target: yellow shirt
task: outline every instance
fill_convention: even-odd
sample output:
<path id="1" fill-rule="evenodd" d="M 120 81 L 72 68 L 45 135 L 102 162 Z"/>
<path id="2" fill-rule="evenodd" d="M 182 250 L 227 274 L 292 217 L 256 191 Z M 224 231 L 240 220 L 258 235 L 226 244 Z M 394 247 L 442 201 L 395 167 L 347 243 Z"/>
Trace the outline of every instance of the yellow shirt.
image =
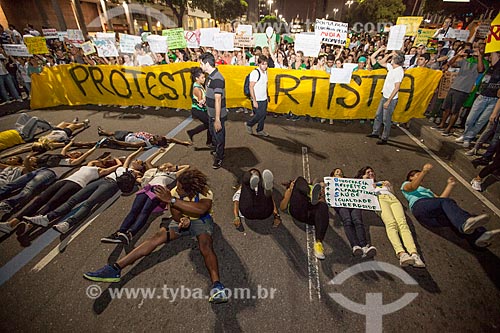
<path id="1" fill-rule="evenodd" d="M 0 132 L 0 151 L 17 145 L 25 143 L 24 141 L 17 130 L 6 130 L 8 131 L 4 131 Z"/>
<path id="2" fill-rule="evenodd" d="M 211 190 L 209 190 L 206 196 L 200 193 L 198 196 L 199 200 L 197 201 L 201 201 L 203 199 L 213 200 L 213 194 Z M 184 213 L 183 211 L 183 216 L 189 217 L 191 221 L 192 220 L 196 220 L 200 218 L 200 215 L 191 213 Z M 177 187 L 175 187 L 175 188 L 171 190 L 171 195 L 177 199 L 181 199 L 179 194 L 177 192 Z M 192 202 L 196 202 L 195 198 L 191 199 L 187 197 L 182 198 L 183 201 Z M 210 209 L 209 213 L 212 214 L 212 210 Z"/>

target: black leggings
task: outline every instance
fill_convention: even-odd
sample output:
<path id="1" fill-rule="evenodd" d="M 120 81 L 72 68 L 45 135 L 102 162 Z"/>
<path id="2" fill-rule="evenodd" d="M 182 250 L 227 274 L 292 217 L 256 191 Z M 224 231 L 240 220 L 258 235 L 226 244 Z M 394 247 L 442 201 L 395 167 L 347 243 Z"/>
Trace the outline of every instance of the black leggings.
<path id="1" fill-rule="evenodd" d="M 203 131 L 207 130 L 207 137 L 206 141 L 207 145 L 212 143 L 212 139 L 209 129 L 208 131 L 209 125 L 209 120 L 207 112 L 204 112 L 196 109 L 192 109 L 192 116 L 194 119 L 198 119 L 203 123 L 201 124 L 200 124 L 196 127 L 192 129 L 187 131 L 190 136 L 193 136 Z"/>
<path id="2" fill-rule="evenodd" d="M 250 188 L 250 181 L 251 173 L 247 171 L 243 176 L 242 183 L 241 193 L 240 197 L 239 206 L 240 211 L 245 218 L 253 220 L 262 220 L 268 218 L 272 214 L 274 210 L 274 206 L 272 196 L 264 194 L 264 189 L 262 185 L 262 179 L 260 180 L 258 188 L 257 193 Z"/>
<path id="3" fill-rule="evenodd" d="M 500 141 L 497 145 L 495 155 L 492 163 L 482 169 L 479 174 L 479 177 L 484 178 L 488 176 L 490 174 L 499 169 L 500 169 Z"/>
<path id="4" fill-rule="evenodd" d="M 301 222 L 315 226 L 316 239 L 319 241 L 323 241 L 329 224 L 329 218 L 328 207 L 326 203 L 321 201 L 317 205 L 312 205 L 309 197 L 310 187 L 306 180 L 302 177 L 298 177 L 295 181 L 291 196 L 289 203 L 289 212 L 292 217 Z"/>
<path id="5" fill-rule="evenodd" d="M 65 180 L 60 180 L 50 186 L 35 199 L 24 207 L 24 209 L 17 213 L 15 217 L 20 220 L 24 216 L 33 216 L 37 213 L 37 215 L 45 215 L 58 207 L 68 200 L 68 198 L 79 191 L 82 187 L 73 181 Z"/>

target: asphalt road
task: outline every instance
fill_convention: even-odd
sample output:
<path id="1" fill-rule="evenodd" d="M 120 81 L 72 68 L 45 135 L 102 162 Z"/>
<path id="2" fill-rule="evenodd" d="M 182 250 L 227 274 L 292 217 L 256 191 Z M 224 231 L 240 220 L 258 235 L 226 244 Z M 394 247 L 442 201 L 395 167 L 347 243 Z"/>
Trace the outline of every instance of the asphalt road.
<path id="1" fill-rule="evenodd" d="M 271 135 L 268 139 L 247 135 L 243 123 L 245 114 L 231 114 L 227 127 L 226 158 L 222 169 L 213 170 L 211 156 L 204 146 L 204 135 L 197 136 L 193 147 L 174 146 L 161 160 L 195 166 L 207 174 L 214 194 L 214 218 L 217 224 L 214 236 L 214 246 L 219 262 L 221 279 L 227 288 L 249 288 L 252 296 L 247 299 L 231 299 L 228 304 L 210 305 L 206 299 L 173 297 L 166 288 L 176 288 L 186 296 L 196 288 L 208 293 L 210 281 L 195 240 L 186 238 L 168 244 L 124 271 L 120 283 L 100 284 L 102 295 L 94 299 L 87 295 L 97 291 L 82 275 L 85 271 L 96 269 L 131 250 L 132 246 L 127 247 L 101 244 L 98 239 L 115 231 L 130 208 L 134 196 L 121 197 L 109 208 L 103 212 L 60 253 L 56 248 L 63 239 L 51 229 L 34 240 L 30 247 L 22 247 L 14 235 L 0 238 L 0 265 L 7 265 L 27 251 L 34 256 L 0 287 L 0 327 L 2 331 L 106 331 L 115 330 L 138 331 L 249 331 L 272 332 L 302 331 L 364 332 L 366 327 L 365 316 L 343 308 L 328 294 L 339 293 L 357 303 L 365 304 L 368 293 L 382 293 L 384 304 L 392 303 L 407 293 L 417 293 L 416 298 L 401 310 L 383 316 L 383 330 L 389 332 L 500 332 L 500 248 L 498 244 L 481 251 L 475 249 L 449 229 L 429 230 L 420 225 L 406 209 L 407 218 L 422 256 L 427 265 L 427 269 L 405 268 L 405 272 L 416 281 L 418 285 L 407 285 L 400 278 L 385 272 L 371 271 L 357 274 L 340 285 L 328 283 L 343 271 L 363 261 L 353 258 L 339 219 L 332 214 L 325 242 L 326 259 L 318 263 L 308 259 L 306 227 L 282 213 L 283 223 L 278 229 L 271 228 L 272 221 L 248 221 L 242 233 L 232 226 L 232 193 L 242 172 L 252 167 L 271 169 L 275 176 L 275 197 L 278 202 L 285 189 L 279 184 L 304 174 L 303 146 L 307 148 L 310 178 L 327 176 L 334 167 L 342 167 L 347 176 L 352 176 L 361 166 L 370 165 L 375 169 L 378 179 L 388 179 L 398 188 L 408 171 L 429 162 L 435 165 L 425 184 L 438 193 L 443 189 L 450 174 L 399 129 L 394 129 L 390 146 L 378 146 L 364 135 L 370 131 L 370 124 L 336 122 L 332 125 L 310 122 L 268 118 L 266 129 Z M 117 112 L 107 113 L 81 109 L 79 110 L 46 110 L 29 112 L 53 123 L 78 117 L 91 119 L 91 126 L 76 137 L 82 141 L 95 140 L 97 124 L 111 130 L 126 129 L 168 134 L 186 119 L 187 112 L 146 110 L 140 119 L 119 119 Z M 399 266 L 381 220 L 373 213 L 367 211 L 362 214 L 373 245 L 378 248 L 377 261 Z M 492 212 L 467 188 L 459 183 L 452 196 L 465 209 L 476 214 Z M 153 297 L 111 299 L 110 289 L 155 288 Z M 155 218 L 136 243 L 155 233 L 158 228 L 160 218 Z M 8 129 L 15 122 L 16 114 L 1 117 L 0 130 Z M 55 248 L 56 255 L 39 272 L 32 269 Z M 484 193 L 496 207 L 500 207 L 499 193 Z M 500 216 L 493 216 L 489 226 L 500 228 Z M 407 209 L 407 204 L 399 190 L 395 193 Z M 187 140 L 184 128 L 176 137 Z M 109 150 L 119 156 L 126 152 Z M 40 246 L 43 236 L 49 240 Z M 195 127 L 195 120 L 185 129 Z"/>

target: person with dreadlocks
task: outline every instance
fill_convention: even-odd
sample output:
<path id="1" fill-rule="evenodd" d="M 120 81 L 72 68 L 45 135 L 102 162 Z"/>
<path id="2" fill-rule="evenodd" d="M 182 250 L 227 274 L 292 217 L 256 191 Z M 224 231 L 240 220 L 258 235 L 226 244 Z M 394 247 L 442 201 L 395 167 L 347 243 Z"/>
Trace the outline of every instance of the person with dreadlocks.
<path id="1" fill-rule="evenodd" d="M 137 247 L 127 255 L 113 264 L 105 266 L 93 272 L 88 272 L 83 275 L 88 280 L 99 282 L 119 282 L 121 278 L 121 271 L 138 260 L 150 254 L 160 245 L 184 236 L 195 236 L 198 241 L 199 247 L 212 281 L 212 287 L 209 300 L 212 303 L 223 303 L 228 301 L 224 286 L 219 280 L 219 273 L 217 257 L 213 249 L 213 242 L 212 238 L 214 223 L 211 214 L 213 195 L 207 184 L 207 176 L 197 169 L 191 169 L 186 171 L 177 178 L 177 186 L 170 191 L 162 186 L 155 187 L 155 195 L 169 206 L 171 214 L 171 218 L 164 218 L 157 233 Z"/>

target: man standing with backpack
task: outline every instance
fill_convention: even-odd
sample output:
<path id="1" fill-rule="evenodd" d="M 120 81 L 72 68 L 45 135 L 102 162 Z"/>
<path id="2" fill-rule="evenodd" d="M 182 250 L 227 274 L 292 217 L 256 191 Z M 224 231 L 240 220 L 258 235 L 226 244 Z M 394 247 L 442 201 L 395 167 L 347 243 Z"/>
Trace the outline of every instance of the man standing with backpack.
<path id="1" fill-rule="evenodd" d="M 246 129 L 249 134 L 253 134 L 253 130 L 252 127 L 257 123 L 256 135 L 266 137 L 270 135 L 263 130 L 267 112 L 268 100 L 268 77 L 267 73 L 268 63 L 268 58 L 261 54 L 258 58 L 258 67 L 249 74 L 249 91 L 252 102 L 254 116 L 249 121 L 245 123 Z"/>

